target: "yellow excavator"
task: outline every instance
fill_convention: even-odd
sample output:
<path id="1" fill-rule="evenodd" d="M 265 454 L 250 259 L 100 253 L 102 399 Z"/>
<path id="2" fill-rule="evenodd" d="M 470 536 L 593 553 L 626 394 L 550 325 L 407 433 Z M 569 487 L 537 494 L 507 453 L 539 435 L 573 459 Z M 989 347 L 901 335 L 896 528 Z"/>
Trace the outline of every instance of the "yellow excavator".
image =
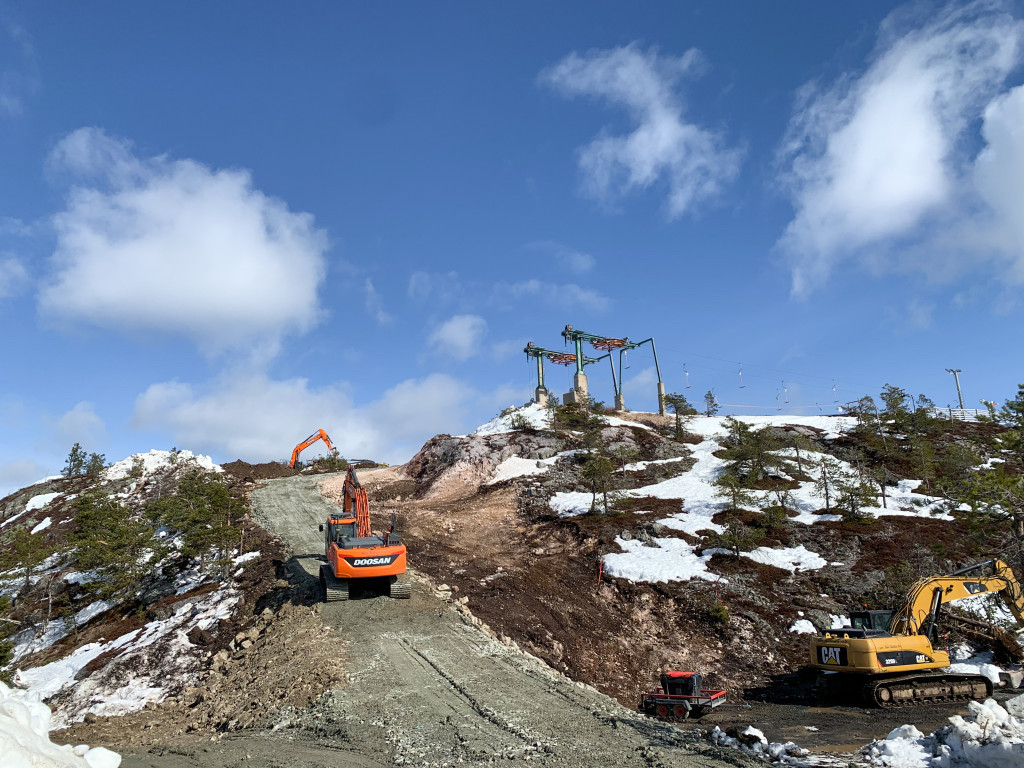
<path id="1" fill-rule="evenodd" d="M 884 707 L 987 698 L 993 691 L 992 682 L 984 675 L 935 672 L 951 665 L 948 652 L 935 647 L 939 642 L 938 622 L 940 609 L 943 604 L 986 593 L 998 593 L 1020 627 L 1024 627 L 1024 593 L 1011 568 L 999 559 L 991 559 L 948 574 L 924 578 L 915 583 L 899 610 L 866 610 L 851 613 L 851 626 L 822 631 L 811 639 L 811 664 L 820 670 L 818 689 L 822 695 L 832 698 L 860 698 L 867 704 Z M 1011 634 L 991 626 L 992 635 L 1001 635 L 1005 647 L 1020 649 Z"/>

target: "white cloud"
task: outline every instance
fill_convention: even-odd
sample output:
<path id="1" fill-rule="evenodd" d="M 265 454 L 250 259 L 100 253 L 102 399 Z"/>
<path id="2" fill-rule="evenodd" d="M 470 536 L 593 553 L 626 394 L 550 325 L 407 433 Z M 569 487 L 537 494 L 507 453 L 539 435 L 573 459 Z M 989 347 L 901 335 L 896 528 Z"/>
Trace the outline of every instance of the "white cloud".
<path id="1" fill-rule="evenodd" d="M 540 80 L 569 96 L 596 96 L 628 111 L 635 127 L 628 135 L 612 136 L 603 133 L 579 151 L 579 164 L 584 177 L 584 189 L 587 194 L 606 203 L 613 203 L 619 196 L 663 182 L 668 188 L 667 211 L 670 218 L 676 218 L 691 210 L 697 202 L 719 194 L 723 186 L 738 174 L 741 151 L 724 148 L 721 137 L 686 120 L 684 102 L 677 90 L 678 83 L 685 76 L 693 77 L 701 66 L 700 53 L 695 48 L 678 57 L 660 55 L 655 47 L 643 52 L 636 43 L 624 47 L 590 52 L 584 55 L 572 53 L 557 64 L 541 73 Z"/>
<path id="2" fill-rule="evenodd" d="M 1021 214 L 1021 202 L 1024 198 L 1024 86 L 1018 86 L 989 104 L 984 114 L 983 133 L 987 145 L 977 158 L 974 175 L 978 191 L 994 213 L 994 220 L 982 228 L 992 239 L 992 245 L 999 251 L 1010 256 L 1012 260 L 1011 277 L 1014 282 L 1024 282 L 1024 218 Z"/>
<path id="3" fill-rule="evenodd" d="M 449 355 L 459 361 L 464 361 L 477 354 L 481 343 L 487 332 L 487 323 L 483 318 L 477 315 L 466 314 L 453 316 L 433 331 L 428 338 L 429 344 L 439 351 Z"/>
<path id="4" fill-rule="evenodd" d="M 107 432 L 105 424 L 101 417 L 97 414 L 93 403 L 84 401 L 76 404 L 72 409 L 61 416 L 56 426 L 58 436 L 67 443 L 69 448 L 73 443 L 78 442 L 88 451 L 98 451 L 98 447 L 107 440 Z"/>
<path id="5" fill-rule="evenodd" d="M 165 382 L 152 385 L 136 399 L 133 424 L 140 428 L 168 430 L 177 444 L 194 451 L 209 452 L 226 460 L 241 458 L 246 461 L 287 460 L 294 446 L 317 428 L 325 429 L 342 455 L 352 458 L 372 458 L 394 462 L 405 461 L 428 438 L 439 432 L 455 432 L 464 428 L 466 407 L 477 395 L 463 382 L 441 374 L 434 374 L 422 379 L 404 381 L 385 392 L 379 400 L 356 408 L 345 385 L 311 387 L 306 379 L 273 380 L 263 375 L 224 375 L 203 388 L 180 382 Z"/>
<path id="6" fill-rule="evenodd" d="M 386 325 L 394 322 L 394 317 L 384 310 L 380 297 L 373 284 L 372 279 L 366 278 L 364 287 L 366 307 L 369 314 L 381 325 Z"/>
<path id="7" fill-rule="evenodd" d="M 125 331 L 150 330 L 178 333 L 192 339 L 207 353 L 238 346 L 259 345 L 273 348 L 284 334 L 308 331 L 322 317 L 317 291 L 325 276 L 326 237 L 309 214 L 291 212 L 284 203 L 257 191 L 247 170 L 214 170 L 194 161 L 135 157 L 128 142 L 110 138 L 100 129 L 84 127 L 60 141 L 49 159 L 52 170 L 85 178 L 90 184 L 71 188 L 67 209 L 54 218 L 57 240 L 51 276 L 39 293 L 39 308 L 45 316 Z"/>
<path id="8" fill-rule="evenodd" d="M 10 493 L 25 487 L 53 473 L 49 471 L 47 467 L 31 459 L 24 458 L 0 463 L 0 499 Z"/>
<path id="9" fill-rule="evenodd" d="M 510 284 L 498 283 L 495 287 L 495 296 L 500 300 L 510 300 L 520 301 L 530 298 L 538 298 L 550 306 L 566 307 L 577 306 L 591 311 L 600 312 L 607 310 L 611 303 L 610 299 L 595 291 L 583 288 L 574 283 L 564 284 L 553 284 L 534 279 Z"/>
<path id="10" fill-rule="evenodd" d="M 0 257 L 0 299 L 14 296 L 28 281 L 28 274 L 24 267 L 18 259 L 9 257 Z"/>
<path id="11" fill-rule="evenodd" d="M 963 209 L 963 137 L 972 120 L 977 119 L 1019 60 L 1024 26 L 1003 11 L 1000 3 L 978 2 L 965 6 L 951 5 L 910 31 L 899 31 L 907 13 L 893 14 L 882 26 L 879 43 L 868 69 L 859 77 L 845 76 L 827 89 L 808 84 L 802 92 L 779 157 L 791 167 L 788 173 L 796 214 L 779 243 L 791 260 L 794 292 L 802 295 L 825 281 L 838 262 L 853 255 L 869 256 L 878 268 L 879 251 L 903 238 L 914 235 L 928 218 L 956 205 Z"/>

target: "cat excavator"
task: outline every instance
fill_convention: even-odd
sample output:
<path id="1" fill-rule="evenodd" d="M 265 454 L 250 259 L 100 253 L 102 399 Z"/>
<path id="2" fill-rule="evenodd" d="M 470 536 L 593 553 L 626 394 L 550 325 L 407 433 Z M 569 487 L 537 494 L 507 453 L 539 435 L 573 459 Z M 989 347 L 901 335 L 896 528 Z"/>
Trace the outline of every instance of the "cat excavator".
<path id="1" fill-rule="evenodd" d="M 318 440 L 323 440 L 329 451 L 333 454 L 336 450 L 326 432 L 322 428 L 317 431 L 297 445 L 293 450 L 289 464 L 289 467 L 294 468 L 300 453 Z"/>
<path id="2" fill-rule="evenodd" d="M 819 670 L 818 691 L 828 698 L 847 698 L 859 696 L 865 704 L 886 707 L 986 698 L 992 694 L 993 682 L 981 674 L 958 674 L 937 672 L 950 665 L 948 651 L 935 648 L 940 640 L 938 628 L 939 610 L 943 604 L 987 593 L 998 593 L 1020 627 L 1024 627 L 1024 591 L 1009 566 L 997 559 L 991 559 L 948 574 L 923 578 L 914 584 L 899 610 L 867 610 L 851 612 L 851 626 L 821 631 L 811 639 L 811 664 Z M 1006 652 L 1012 655 L 1022 653 L 1011 633 L 990 625 L 988 634 L 1001 641 Z M 971 621 L 975 631 L 979 623 Z"/>
<path id="3" fill-rule="evenodd" d="M 343 488 L 341 512 L 329 514 L 327 523 L 318 527 L 325 536 L 325 562 L 320 569 L 320 582 L 326 602 L 349 600 L 352 587 L 357 585 L 374 587 L 397 599 L 408 599 L 411 595 L 411 585 L 406 576 L 407 551 L 396 532 L 396 514 L 392 514 L 391 529 L 381 537 L 371 533 L 367 494 L 360 484 L 355 469 L 349 466 Z"/>

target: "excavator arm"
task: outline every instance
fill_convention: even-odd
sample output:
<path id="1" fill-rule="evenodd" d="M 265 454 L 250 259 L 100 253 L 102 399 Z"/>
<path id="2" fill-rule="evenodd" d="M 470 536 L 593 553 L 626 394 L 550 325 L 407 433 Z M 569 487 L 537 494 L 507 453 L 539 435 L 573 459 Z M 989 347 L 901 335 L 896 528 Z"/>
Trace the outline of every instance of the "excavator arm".
<path id="1" fill-rule="evenodd" d="M 343 488 L 343 508 L 347 514 L 356 519 L 357 527 L 357 537 L 369 537 L 371 533 L 367 493 L 360 484 L 354 468 L 350 466 L 348 470 Z"/>
<path id="2" fill-rule="evenodd" d="M 911 589 L 901 609 L 894 614 L 889 632 L 893 635 L 910 635 L 919 634 L 933 636 L 940 605 L 985 593 L 998 593 L 1015 618 L 1019 626 L 1024 627 L 1024 594 L 1021 586 L 1009 566 L 1001 560 L 992 559 L 947 575 L 930 577 L 919 580 Z"/>
<path id="3" fill-rule="evenodd" d="M 318 440 L 323 440 L 329 451 L 334 453 L 335 449 L 328 435 L 323 429 L 319 429 L 316 433 L 314 433 L 296 446 L 293 450 L 289 464 L 289 467 L 294 467 L 301 452 Z"/>

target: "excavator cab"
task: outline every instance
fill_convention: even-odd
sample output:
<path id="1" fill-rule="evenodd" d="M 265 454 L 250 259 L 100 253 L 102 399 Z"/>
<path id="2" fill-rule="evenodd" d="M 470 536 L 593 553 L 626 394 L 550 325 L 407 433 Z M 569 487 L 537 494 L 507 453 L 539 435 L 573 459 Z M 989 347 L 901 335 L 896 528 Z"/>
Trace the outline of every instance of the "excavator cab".
<path id="1" fill-rule="evenodd" d="M 873 637 L 888 636 L 894 614 L 892 610 L 866 610 L 851 613 L 851 627 L 856 630 L 863 630 L 863 636 Z"/>

